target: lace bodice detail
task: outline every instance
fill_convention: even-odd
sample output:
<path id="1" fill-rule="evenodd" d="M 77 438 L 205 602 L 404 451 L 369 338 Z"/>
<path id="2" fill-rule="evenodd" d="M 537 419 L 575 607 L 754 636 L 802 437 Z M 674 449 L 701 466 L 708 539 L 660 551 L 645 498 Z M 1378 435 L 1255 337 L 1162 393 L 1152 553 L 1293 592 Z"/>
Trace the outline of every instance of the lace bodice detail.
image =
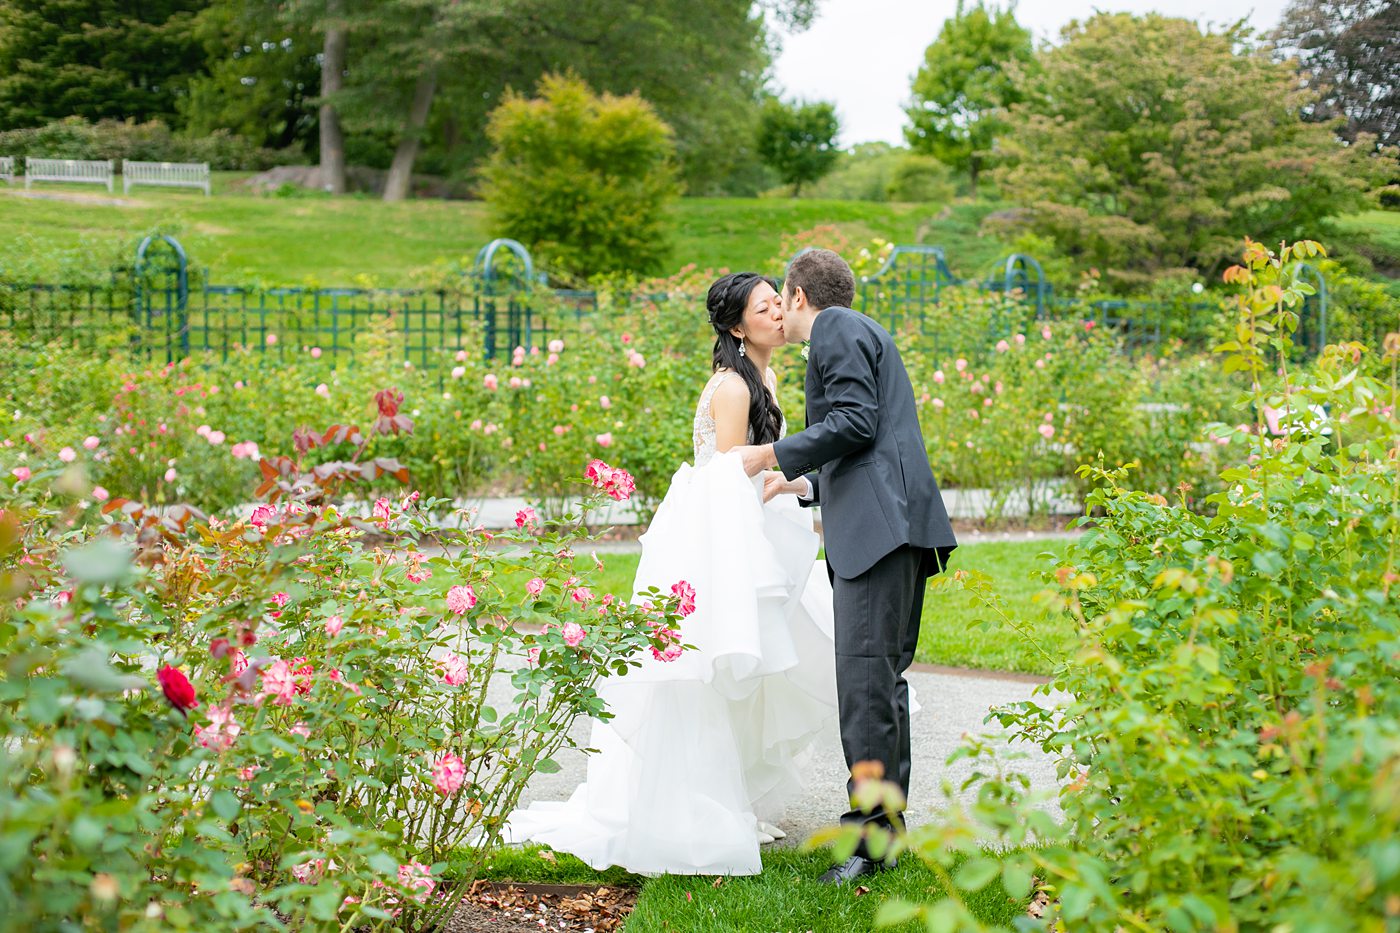
<path id="1" fill-rule="evenodd" d="M 732 371 L 726 371 L 715 374 L 707 383 L 700 397 L 694 420 L 693 439 L 694 466 L 701 467 L 708 463 L 715 455 L 717 451 L 716 425 L 712 414 L 711 405 L 714 393 L 723 382 L 730 378 L 738 378 L 738 374 Z M 780 438 L 786 435 L 786 420 L 784 415 L 780 425 Z M 754 443 L 751 429 L 746 432 L 747 443 Z M 769 390 L 775 392 L 775 386 L 770 385 Z"/>

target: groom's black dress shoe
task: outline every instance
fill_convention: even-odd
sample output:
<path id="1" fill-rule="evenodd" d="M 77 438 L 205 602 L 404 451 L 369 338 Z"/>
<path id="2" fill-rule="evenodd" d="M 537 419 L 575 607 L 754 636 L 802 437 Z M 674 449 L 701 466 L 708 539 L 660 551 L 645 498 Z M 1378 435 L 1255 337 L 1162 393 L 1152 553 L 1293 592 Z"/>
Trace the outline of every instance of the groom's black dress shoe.
<path id="1" fill-rule="evenodd" d="M 843 863 L 832 867 L 820 876 L 819 882 L 829 884 L 841 884 L 849 882 L 866 875 L 871 875 L 879 871 L 896 867 L 897 863 L 893 862 L 887 863 L 879 862 L 854 854 Z"/>

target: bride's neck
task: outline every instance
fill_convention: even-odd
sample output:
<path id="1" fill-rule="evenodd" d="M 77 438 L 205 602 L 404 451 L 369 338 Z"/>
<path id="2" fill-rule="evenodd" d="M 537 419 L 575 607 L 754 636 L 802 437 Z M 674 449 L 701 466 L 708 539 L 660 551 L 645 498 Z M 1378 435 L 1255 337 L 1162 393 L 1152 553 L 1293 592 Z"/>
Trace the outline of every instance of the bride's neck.
<path id="1" fill-rule="evenodd" d="M 753 348 L 748 350 L 747 357 L 750 362 L 756 367 L 761 377 L 765 377 L 765 375 L 770 366 L 772 349 L 763 349 Z"/>

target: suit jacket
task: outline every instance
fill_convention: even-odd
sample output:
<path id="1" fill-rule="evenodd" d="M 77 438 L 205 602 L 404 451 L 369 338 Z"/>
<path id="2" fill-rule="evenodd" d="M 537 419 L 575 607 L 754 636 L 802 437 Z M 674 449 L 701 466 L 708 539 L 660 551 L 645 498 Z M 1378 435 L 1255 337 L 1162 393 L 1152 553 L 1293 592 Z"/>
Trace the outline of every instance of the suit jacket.
<path id="1" fill-rule="evenodd" d="M 849 579 L 865 573 L 880 559 L 905 544 L 925 551 L 924 572 L 930 574 L 940 571 L 957 543 L 930 467 L 917 416 L 912 384 L 892 338 L 877 322 L 853 309 L 830 307 L 818 313 L 811 332 L 806 379 L 807 429 L 773 445 L 780 469 L 789 480 L 812 473 L 813 503 L 822 506 L 827 561 L 836 575 Z"/>

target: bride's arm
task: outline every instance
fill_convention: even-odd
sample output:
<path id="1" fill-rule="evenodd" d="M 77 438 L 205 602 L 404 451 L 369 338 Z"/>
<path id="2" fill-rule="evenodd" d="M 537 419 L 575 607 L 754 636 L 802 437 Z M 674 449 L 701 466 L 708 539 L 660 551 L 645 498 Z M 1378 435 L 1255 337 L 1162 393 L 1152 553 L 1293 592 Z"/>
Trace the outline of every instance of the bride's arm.
<path id="1" fill-rule="evenodd" d="M 726 378 L 715 390 L 711 399 L 711 413 L 716 426 L 716 446 L 718 452 L 725 452 L 734 447 L 745 445 L 747 441 L 750 399 L 747 387 L 741 378 Z"/>

